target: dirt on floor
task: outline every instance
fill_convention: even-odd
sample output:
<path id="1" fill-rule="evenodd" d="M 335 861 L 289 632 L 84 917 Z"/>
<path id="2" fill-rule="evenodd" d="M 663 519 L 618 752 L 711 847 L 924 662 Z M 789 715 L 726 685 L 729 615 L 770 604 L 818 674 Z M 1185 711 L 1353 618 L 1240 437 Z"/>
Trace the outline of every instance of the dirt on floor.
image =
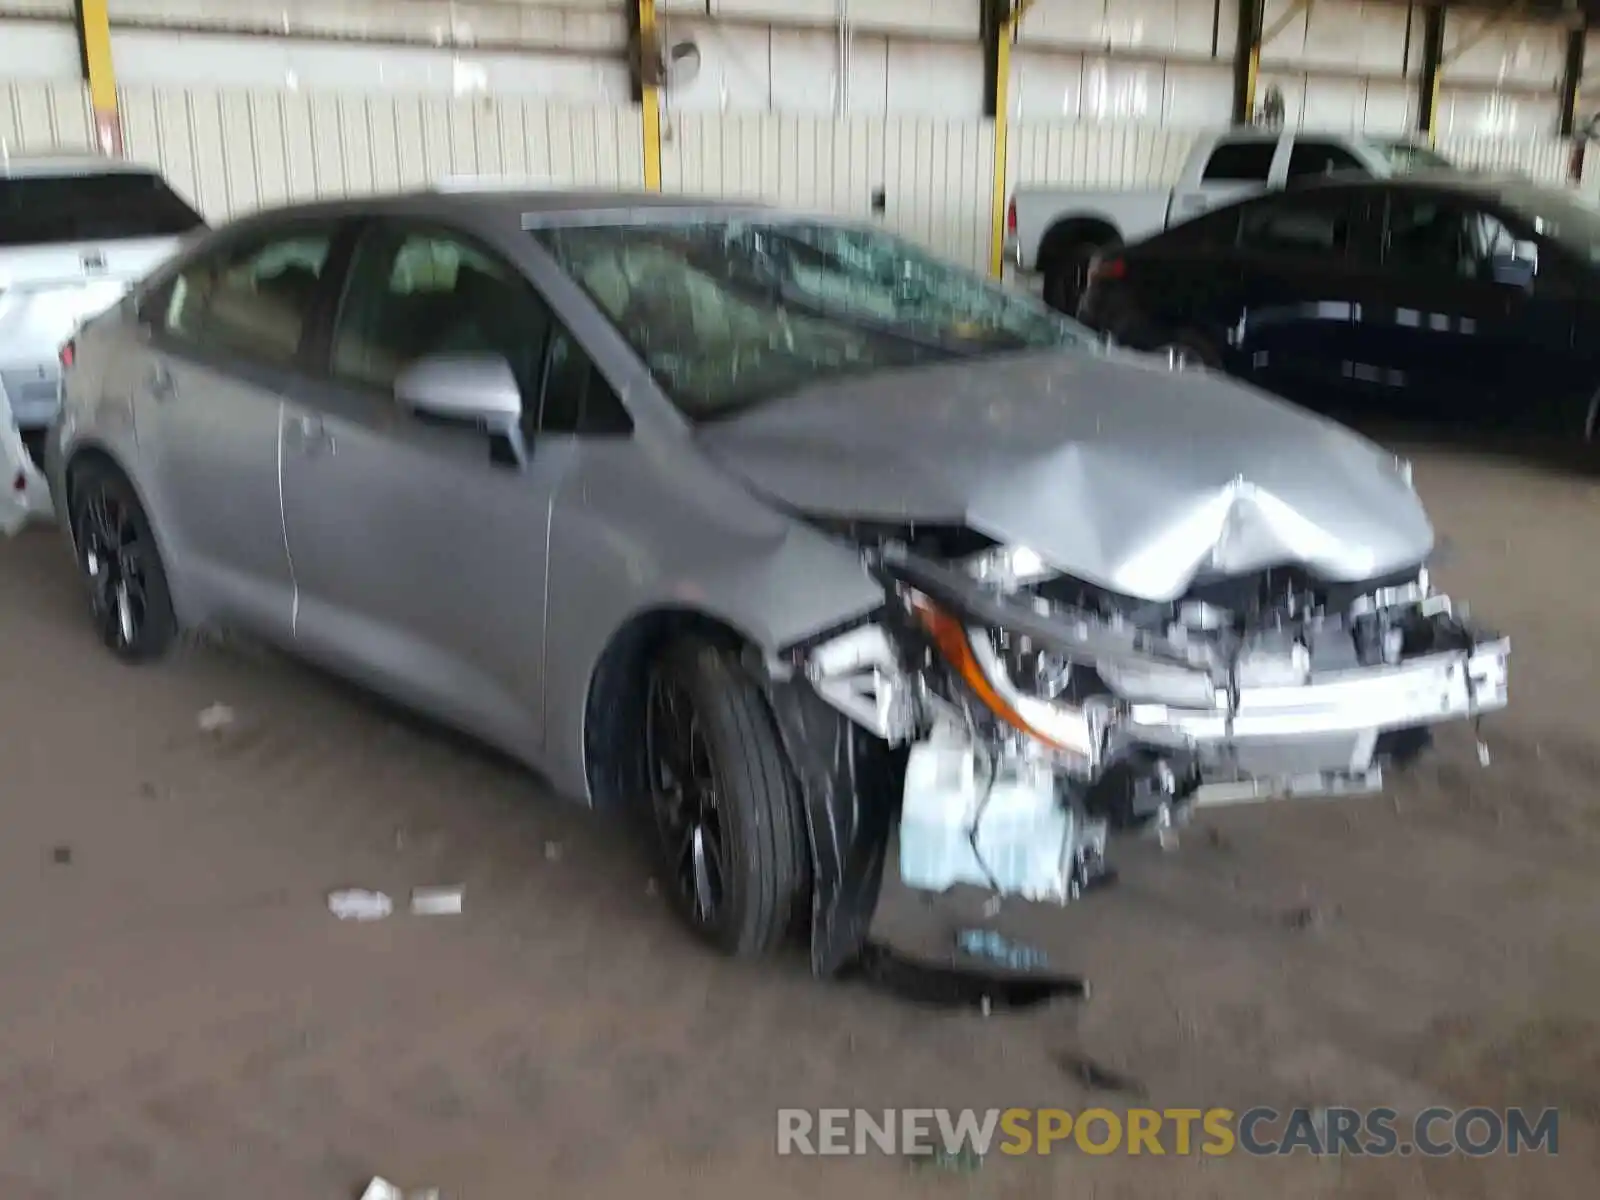
<path id="1" fill-rule="evenodd" d="M 1015 915 L 1010 928 L 1094 983 L 1092 999 L 1014 1014 L 926 1011 L 864 987 L 811 980 L 798 953 L 754 967 L 718 960 L 682 934 L 651 886 L 648 862 L 616 826 L 547 796 L 526 773 L 267 651 L 213 639 L 150 669 L 120 667 L 94 641 L 66 551 L 48 530 L 0 543 L 0 1194 L 3 1200 L 264 1200 L 353 1196 L 374 1172 L 460 1200 L 578 1197 L 1484 1197 L 1592 1195 L 1600 1156 L 1600 788 L 1600 632 L 1600 485 L 1518 464 L 1436 452 L 1419 458 L 1416 477 L 1450 549 L 1436 575 L 1514 640 L 1513 707 L 1487 728 L 1494 762 L 1482 771 L 1469 732 L 1452 729 L 1423 763 L 1375 797 L 1246 807 L 1210 814 L 1169 853 L 1143 845 L 1121 853 L 1121 884 L 1071 909 Z M 1119 1155 L 992 1156 L 974 1171 L 909 1166 L 893 1158 L 781 1159 L 774 1152 L 779 1107 L 1139 1106 L 1559 1106 L 1558 1156 L 1342 1159 Z M 344 924 L 325 909 L 327 890 L 349 884 L 386 889 L 463 882 L 463 914 Z M 217 703 L 233 712 L 223 729 L 202 730 L 198 714 Z"/>

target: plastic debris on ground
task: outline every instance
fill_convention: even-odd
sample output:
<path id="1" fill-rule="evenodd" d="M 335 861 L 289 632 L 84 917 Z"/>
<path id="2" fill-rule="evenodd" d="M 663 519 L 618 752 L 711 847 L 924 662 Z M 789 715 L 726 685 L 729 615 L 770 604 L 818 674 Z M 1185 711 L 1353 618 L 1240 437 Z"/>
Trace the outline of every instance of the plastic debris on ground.
<path id="1" fill-rule="evenodd" d="M 393 902 L 386 893 L 362 889 L 340 889 L 331 893 L 328 898 L 328 910 L 340 920 L 371 921 L 383 919 L 393 912 Z"/>
<path id="2" fill-rule="evenodd" d="M 462 913 L 463 893 L 463 886 L 435 886 L 414 888 L 411 893 L 410 910 L 414 915 L 453 915 Z"/>
<path id="3" fill-rule="evenodd" d="M 442 1200 L 441 1193 L 438 1188 L 429 1188 L 406 1191 L 382 1177 L 374 1177 L 361 1194 L 358 1200 Z"/>
<path id="4" fill-rule="evenodd" d="M 1082 978 L 1037 971 L 1028 973 L 929 961 L 906 956 L 881 943 L 869 942 L 857 958 L 836 976 L 842 981 L 859 980 L 906 1001 L 933 1007 L 975 1009 L 986 1017 L 997 1011 L 1017 1011 L 1043 1006 L 1059 998 L 1088 999 L 1090 985 Z"/>
<path id="5" fill-rule="evenodd" d="M 970 1146 L 964 1145 L 956 1151 L 937 1150 L 933 1153 L 909 1155 L 907 1160 L 915 1167 L 927 1170 L 935 1170 L 953 1173 L 972 1173 L 980 1169 L 984 1163 L 984 1157 Z"/>
<path id="6" fill-rule="evenodd" d="M 546 860 L 554 862 L 560 861 L 563 856 L 563 848 L 561 842 L 551 841 L 545 843 L 544 851 Z"/>
<path id="7" fill-rule="evenodd" d="M 206 733 L 217 733 L 231 726 L 236 718 L 235 712 L 229 705 L 214 703 L 198 713 L 197 722 L 199 729 Z"/>
<path id="8" fill-rule="evenodd" d="M 1012 940 L 993 930 L 969 929 L 958 932 L 956 939 L 957 948 L 966 955 L 987 959 L 1015 971 L 1030 971 L 1048 968 L 1048 958 L 1043 952 Z"/>

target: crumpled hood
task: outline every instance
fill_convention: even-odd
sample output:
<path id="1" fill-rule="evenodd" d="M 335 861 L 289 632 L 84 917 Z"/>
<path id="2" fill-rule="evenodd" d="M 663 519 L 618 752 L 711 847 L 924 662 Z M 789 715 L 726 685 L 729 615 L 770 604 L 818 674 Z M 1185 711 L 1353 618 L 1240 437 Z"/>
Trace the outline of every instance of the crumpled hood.
<path id="1" fill-rule="evenodd" d="M 1207 371 L 1170 370 L 1164 360 L 1122 354 L 1048 352 L 890 372 L 817 386 L 701 429 L 698 441 L 712 458 L 773 501 L 812 515 L 964 525 L 1004 543 L 1029 547 L 1059 571 L 1122 594 L 1159 602 L 1180 598 L 1197 575 L 1230 575 L 1295 564 L 1329 581 L 1359 582 L 1421 563 L 1433 546 L 1433 531 L 1419 500 L 1386 452 L 1342 427 Z"/>

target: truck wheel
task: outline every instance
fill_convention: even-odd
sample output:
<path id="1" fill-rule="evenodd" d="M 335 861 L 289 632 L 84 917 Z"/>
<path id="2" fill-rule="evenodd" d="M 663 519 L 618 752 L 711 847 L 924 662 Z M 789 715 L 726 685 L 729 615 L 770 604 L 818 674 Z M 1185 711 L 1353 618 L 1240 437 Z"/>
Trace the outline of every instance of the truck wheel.
<path id="1" fill-rule="evenodd" d="M 1088 282 L 1088 271 L 1093 258 L 1108 246 L 1116 243 L 1097 240 L 1077 240 L 1053 249 L 1041 265 L 1043 280 L 1043 299 L 1051 308 L 1075 316 Z"/>
<path id="2" fill-rule="evenodd" d="M 741 668 L 736 654 L 702 638 L 688 636 L 671 643 L 652 665 L 648 687 L 645 731 L 648 790 L 665 889 L 689 927 L 719 950 L 734 957 L 754 957 L 772 950 L 787 934 L 796 902 L 802 892 L 808 849 L 794 778 L 772 715 L 758 686 Z"/>

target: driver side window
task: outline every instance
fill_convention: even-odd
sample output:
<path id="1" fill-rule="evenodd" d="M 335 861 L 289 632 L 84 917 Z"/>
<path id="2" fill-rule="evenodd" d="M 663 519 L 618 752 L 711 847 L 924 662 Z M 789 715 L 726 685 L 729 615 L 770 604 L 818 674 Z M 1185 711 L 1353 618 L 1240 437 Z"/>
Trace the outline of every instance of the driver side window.
<path id="1" fill-rule="evenodd" d="M 391 389 L 397 376 L 413 362 L 432 355 L 493 353 L 502 356 L 512 368 L 528 409 L 535 408 L 544 347 L 552 320 L 549 309 L 517 271 L 464 239 L 442 232 L 378 227 L 367 234 L 358 245 L 334 331 L 331 364 L 335 377 L 374 388 Z"/>

